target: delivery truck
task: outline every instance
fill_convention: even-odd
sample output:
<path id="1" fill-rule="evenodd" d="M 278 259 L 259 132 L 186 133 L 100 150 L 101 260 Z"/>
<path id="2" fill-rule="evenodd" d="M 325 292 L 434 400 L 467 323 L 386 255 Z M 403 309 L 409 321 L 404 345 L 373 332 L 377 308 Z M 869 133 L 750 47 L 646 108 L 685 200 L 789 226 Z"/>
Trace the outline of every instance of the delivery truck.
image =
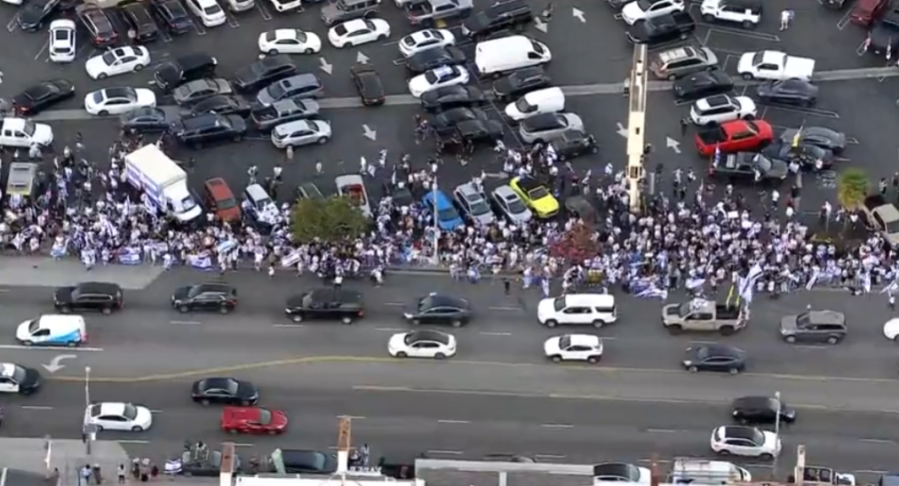
<path id="1" fill-rule="evenodd" d="M 180 221 L 185 222 L 193 220 L 202 214 L 202 209 L 188 189 L 187 180 L 187 174 L 176 162 L 171 159 L 154 144 L 148 144 L 126 155 L 125 162 L 126 178 L 129 184 L 145 193 L 148 199 L 159 211 L 173 215 Z"/>

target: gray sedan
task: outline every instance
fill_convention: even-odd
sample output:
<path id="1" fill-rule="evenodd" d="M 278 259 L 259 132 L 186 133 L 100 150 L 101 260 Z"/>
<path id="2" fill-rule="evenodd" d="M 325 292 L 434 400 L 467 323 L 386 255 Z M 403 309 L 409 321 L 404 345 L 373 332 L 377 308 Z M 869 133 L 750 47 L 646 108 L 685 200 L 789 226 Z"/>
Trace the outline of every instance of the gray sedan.
<path id="1" fill-rule="evenodd" d="M 800 138 L 800 143 L 812 145 L 825 149 L 837 154 L 845 150 L 847 142 L 847 138 L 845 134 L 825 127 L 810 126 L 801 128 Z M 800 129 L 786 129 L 781 136 L 781 139 L 787 143 L 792 143 L 797 133 Z"/>
<path id="2" fill-rule="evenodd" d="M 576 130 L 583 131 L 583 123 L 581 119 L 578 115 L 571 113 L 547 113 L 534 116 L 526 119 L 521 122 L 519 132 L 523 141 L 530 144 L 549 142 L 561 136 L 568 130 Z"/>
<path id="3" fill-rule="evenodd" d="M 501 213 L 513 223 L 518 224 L 526 223 L 532 219 L 533 215 L 518 195 L 507 185 L 502 185 L 493 190 L 491 194 L 494 203 Z"/>
<path id="4" fill-rule="evenodd" d="M 477 223 L 487 225 L 491 224 L 495 222 L 495 218 L 484 195 L 472 182 L 457 186 L 453 193 L 455 200 L 468 218 Z"/>
<path id="5" fill-rule="evenodd" d="M 180 86 L 174 90 L 173 95 L 175 102 L 180 105 L 189 105 L 216 95 L 228 95 L 233 93 L 232 85 L 226 80 L 219 78 L 205 78 L 192 81 Z"/>

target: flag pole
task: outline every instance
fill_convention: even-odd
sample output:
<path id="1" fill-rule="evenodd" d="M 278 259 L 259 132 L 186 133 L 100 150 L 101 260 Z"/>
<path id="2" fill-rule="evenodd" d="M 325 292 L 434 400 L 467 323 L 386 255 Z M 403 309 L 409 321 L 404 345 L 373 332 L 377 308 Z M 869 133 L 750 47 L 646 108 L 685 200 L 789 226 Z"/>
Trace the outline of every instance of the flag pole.
<path id="1" fill-rule="evenodd" d="M 433 259 L 433 263 L 436 267 L 440 263 L 439 256 L 439 228 L 438 221 L 439 215 L 437 209 L 437 203 L 438 199 L 437 197 L 438 191 L 437 178 L 435 174 L 432 190 L 433 205 L 434 209 L 433 214 L 433 253 L 434 251 Z"/>

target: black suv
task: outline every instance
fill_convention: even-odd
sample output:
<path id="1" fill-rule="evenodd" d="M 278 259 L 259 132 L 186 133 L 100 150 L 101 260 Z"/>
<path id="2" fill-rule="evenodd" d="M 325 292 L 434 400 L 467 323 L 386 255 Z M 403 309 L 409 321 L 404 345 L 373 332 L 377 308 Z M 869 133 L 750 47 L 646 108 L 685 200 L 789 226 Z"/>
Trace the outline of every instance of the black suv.
<path id="1" fill-rule="evenodd" d="M 105 314 L 109 314 L 114 310 L 120 310 L 124 304 L 123 293 L 121 288 L 118 284 L 101 282 L 84 282 L 74 286 L 59 287 L 54 292 L 54 306 L 59 312 L 66 314 L 76 310 L 86 310 L 99 311 Z"/>
<path id="2" fill-rule="evenodd" d="M 509 101 L 532 91 L 551 86 L 551 81 L 544 71 L 542 67 L 535 66 L 514 71 L 507 76 L 496 81 L 493 84 L 492 90 L 497 99 L 501 101 Z"/>
<path id="3" fill-rule="evenodd" d="M 244 68 L 237 71 L 230 81 L 233 87 L 239 92 L 243 92 L 258 91 L 262 88 L 281 79 L 291 76 L 297 73 L 297 68 L 288 55 L 275 55 L 265 57 L 252 63 Z"/>
<path id="4" fill-rule="evenodd" d="M 214 113 L 208 113 L 184 118 L 172 123 L 171 132 L 180 143 L 198 148 L 208 143 L 226 140 L 241 141 L 247 133 L 247 125 L 245 120 L 238 115 L 221 115 Z"/>
<path id="5" fill-rule="evenodd" d="M 352 324 L 354 320 L 364 316 L 364 307 L 361 293 L 342 289 L 327 288 L 314 290 L 288 298 L 285 309 L 285 313 L 294 323 L 299 323 L 306 319 L 316 319 L 339 320 L 345 324 Z"/>
<path id="6" fill-rule="evenodd" d="M 122 12 L 129 29 L 129 38 L 133 32 L 136 43 L 148 43 L 156 40 L 159 34 L 157 25 L 147 10 L 142 4 L 136 3 L 126 5 L 122 7 Z"/>
<path id="7" fill-rule="evenodd" d="M 172 306 L 182 313 L 187 313 L 195 310 L 216 311 L 226 315 L 237 307 L 237 290 L 229 285 L 212 283 L 206 283 L 178 288 L 171 297 Z"/>
<path id="8" fill-rule="evenodd" d="M 165 30 L 173 35 L 180 35 L 185 34 L 193 28 L 193 23 L 183 4 L 178 0 L 153 0 L 151 4 L 151 10 L 153 14 L 160 22 Z"/>
<path id="9" fill-rule="evenodd" d="M 794 422 L 796 418 L 796 411 L 782 402 L 778 402 L 778 398 L 763 396 L 748 396 L 735 399 L 732 404 L 732 415 L 734 420 L 747 425 L 766 424 L 773 424 L 778 421 L 777 415 L 779 410 L 780 416 L 780 421 L 786 423 L 790 423 Z"/>
<path id="10" fill-rule="evenodd" d="M 156 86 L 160 88 L 163 92 L 170 92 L 180 85 L 195 80 L 208 77 L 214 77 L 217 64 L 216 58 L 210 55 L 201 53 L 195 53 L 179 57 L 172 61 L 163 63 L 154 74 L 154 79 Z"/>
<path id="11" fill-rule="evenodd" d="M 512 29 L 521 31 L 526 25 L 534 20 L 534 14 L 530 6 L 523 0 L 507 0 L 495 3 L 490 7 L 473 15 L 462 23 L 462 32 L 466 37 L 480 39 L 498 32 Z"/>

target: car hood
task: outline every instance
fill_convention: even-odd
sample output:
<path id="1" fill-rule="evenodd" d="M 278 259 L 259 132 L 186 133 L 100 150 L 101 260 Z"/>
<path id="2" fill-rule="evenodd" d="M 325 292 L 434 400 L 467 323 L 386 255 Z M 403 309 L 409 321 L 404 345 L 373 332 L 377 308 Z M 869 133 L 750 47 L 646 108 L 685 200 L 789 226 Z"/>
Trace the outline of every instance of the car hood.
<path id="1" fill-rule="evenodd" d="M 504 95 L 509 93 L 516 87 L 512 80 L 508 77 L 497 80 L 493 84 L 493 89 L 496 94 L 500 95 Z"/>
<path id="2" fill-rule="evenodd" d="M 260 81 L 260 76 L 250 67 L 246 67 L 242 69 L 237 71 L 233 76 L 234 81 L 239 84 L 250 84 Z"/>
<path id="3" fill-rule="evenodd" d="M 17 18 L 20 24 L 29 27 L 39 23 L 44 16 L 43 11 L 38 5 L 32 4 L 26 4 L 24 8 L 20 10 Z"/>
<path id="4" fill-rule="evenodd" d="M 296 295 L 289 297 L 286 302 L 286 306 L 290 308 L 303 308 L 303 301 L 305 296 L 301 294 L 302 295 Z"/>
<path id="5" fill-rule="evenodd" d="M 86 71 L 90 74 L 93 75 L 103 71 L 107 64 L 103 61 L 102 56 L 96 56 L 91 58 L 86 61 L 85 66 Z"/>
<path id="6" fill-rule="evenodd" d="M 790 316 L 786 316 L 781 319 L 780 327 L 782 332 L 785 331 L 795 331 L 798 329 L 797 322 L 797 315 L 792 315 Z"/>
<path id="7" fill-rule="evenodd" d="M 173 293 L 173 298 L 180 301 L 185 300 L 188 298 L 191 287 L 187 286 L 181 287 L 176 289 Z"/>
<path id="8" fill-rule="evenodd" d="M 255 385 L 250 383 L 241 381 L 239 384 L 237 392 L 237 396 L 241 398 L 251 398 L 249 399 L 258 398 L 259 393 Z"/>
<path id="9" fill-rule="evenodd" d="M 633 19 L 639 18 L 643 13 L 642 9 L 639 7 L 638 2 L 634 1 L 624 5 L 621 11 L 623 17 L 624 16 Z"/>
<path id="10" fill-rule="evenodd" d="M 554 311 L 554 299 L 550 298 L 542 299 L 538 304 L 538 316 L 542 318 L 543 316 L 547 316 L 551 315 Z"/>
<path id="11" fill-rule="evenodd" d="M 544 344 L 544 352 L 548 355 L 556 354 L 561 351 L 559 345 L 561 337 L 553 337 L 546 340 Z"/>
<path id="12" fill-rule="evenodd" d="M 400 333 L 392 335 L 388 342 L 388 348 L 392 350 L 397 350 L 402 349 L 406 347 L 405 341 L 406 333 Z"/>
<path id="13" fill-rule="evenodd" d="M 789 171 L 788 164 L 781 160 L 777 159 L 768 159 L 771 163 L 771 170 L 766 174 L 770 177 L 775 178 L 785 178 L 788 174 Z"/>
<path id="14" fill-rule="evenodd" d="M 75 287 L 67 286 L 65 287 L 58 287 L 54 292 L 54 298 L 55 302 L 60 303 L 68 303 L 72 301 L 72 294 Z"/>
<path id="15" fill-rule="evenodd" d="M 33 126 L 35 127 L 34 133 L 32 137 L 32 141 L 38 144 L 44 146 L 49 145 L 53 142 L 54 138 L 52 129 L 48 124 L 37 123 Z"/>
<path id="16" fill-rule="evenodd" d="M 256 99 L 257 103 L 263 106 L 268 106 L 277 101 L 270 94 L 267 89 L 262 89 L 257 95 Z"/>
<path id="17" fill-rule="evenodd" d="M 277 410 L 270 410 L 271 417 L 270 427 L 275 428 L 281 429 L 286 428 L 289 422 L 287 415 L 283 411 Z"/>
<path id="18" fill-rule="evenodd" d="M 336 3 L 328 3 L 322 7 L 321 12 L 321 16 L 325 19 L 332 21 L 336 19 L 342 12 L 336 5 Z"/>
<path id="19" fill-rule="evenodd" d="M 25 372 L 25 379 L 20 385 L 27 388 L 33 389 L 39 387 L 42 383 L 42 376 L 38 370 L 31 368 L 24 368 Z"/>
<path id="20" fill-rule="evenodd" d="M 136 416 L 134 422 L 147 428 L 152 424 L 153 419 L 151 411 L 147 407 L 141 406 L 135 406 L 136 412 Z"/>

